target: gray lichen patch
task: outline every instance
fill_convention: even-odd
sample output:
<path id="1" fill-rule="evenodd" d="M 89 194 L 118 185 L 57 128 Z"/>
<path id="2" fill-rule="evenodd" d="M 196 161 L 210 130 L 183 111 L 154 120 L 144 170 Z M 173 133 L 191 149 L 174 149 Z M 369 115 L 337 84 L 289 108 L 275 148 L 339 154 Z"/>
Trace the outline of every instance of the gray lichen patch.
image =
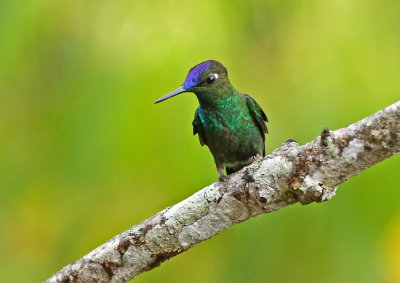
<path id="1" fill-rule="evenodd" d="M 121 234 L 122 237 L 128 236 L 132 238 L 139 238 L 141 235 L 141 231 L 142 231 L 144 227 L 140 224 L 137 225 L 133 227 Z"/>
<path id="2" fill-rule="evenodd" d="M 102 264 L 106 262 L 115 264 L 116 265 L 121 265 L 122 263 L 120 254 L 117 249 L 118 247 L 118 242 L 113 239 L 100 246 L 85 256 L 85 258 L 89 259 L 92 261 Z"/>
<path id="3" fill-rule="evenodd" d="M 279 181 L 282 176 L 288 176 L 291 171 L 293 166 L 291 161 L 290 163 L 286 158 L 281 156 L 277 156 L 270 159 L 265 159 L 262 163 L 260 167 L 254 175 L 254 179 L 258 182 L 267 185 L 271 186 L 275 186 Z"/>
<path id="4" fill-rule="evenodd" d="M 225 195 L 215 208 L 214 208 L 217 214 L 224 214 L 228 216 L 233 222 L 237 223 L 242 221 L 248 219 L 250 215 L 249 214 L 248 208 L 241 202 L 232 196 Z"/>
<path id="5" fill-rule="evenodd" d="M 107 273 L 104 269 L 100 264 L 88 262 L 86 265 L 82 266 L 82 267 L 77 275 L 77 276 L 80 280 L 77 282 L 107 282 L 109 281 L 109 277 Z"/>
<path id="6" fill-rule="evenodd" d="M 219 200 L 222 196 L 218 186 L 217 183 L 215 183 L 207 187 L 205 188 L 207 189 L 202 190 L 204 193 L 204 197 L 209 203 L 212 202 L 218 202 Z"/>
<path id="7" fill-rule="evenodd" d="M 356 138 L 355 138 L 350 141 L 348 146 L 347 147 L 343 149 L 342 154 L 343 158 L 348 162 L 350 163 L 356 161 L 359 153 L 363 151 L 364 149 L 364 145 L 362 141 Z"/>
<path id="8" fill-rule="evenodd" d="M 162 253 L 175 251 L 180 249 L 180 245 L 175 236 L 170 234 L 167 227 L 163 226 L 157 225 L 148 232 L 145 237 L 146 246 L 150 249 L 151 252 L 156 253 Z"/>
<path id="9" fill-rule="evenodd" d="M 298 194 L 298 198 L 301 203 L 304 204 L 308 204 L 314 201 L 320 201 L 323 193 L 323 186 L 322 181 L 317 179 L 313 176 L 307 175 L 301 185 L 299 187 L 297 191 L 302 193 L 303 194 Z"/>
<path id="10" fill-rule="evenodd" d="M 113 277 L 111 282 L 126 282 L 133 278 L 146 268 L 152 260 L 152 253 L 146 248 L 148 247 L 142 246 L 138 247 L 130 246 L 123 256 L 123 261 L 124 265 L 117 269 Z"/>
<path id="11" fill-rule="evenodd" d="M 179 236 L 179 242 L 183 247 L 187 247 L 192 246 L 202 241 L 207 239 L 220 232 L 228 228 L 232 225 L 232 221 L 227 215 L 223 214 L 210 214 L 206 215 L 191 225 L 184 227 L 181 232 Z"/>
<path id="12" fill-rule="evenodd" d="M 179 231 L 185 226 L 190 225 L 209 212 L 209 207 L 208 202 L 204 195 L 210 196 L 213 193 L 218 193 L 213 184 L 201 190 L 193 195 L 187 199 L 175 205 L 168 210 L 163 216 L 167 219 L 166 224 L 174 229 Z"/>

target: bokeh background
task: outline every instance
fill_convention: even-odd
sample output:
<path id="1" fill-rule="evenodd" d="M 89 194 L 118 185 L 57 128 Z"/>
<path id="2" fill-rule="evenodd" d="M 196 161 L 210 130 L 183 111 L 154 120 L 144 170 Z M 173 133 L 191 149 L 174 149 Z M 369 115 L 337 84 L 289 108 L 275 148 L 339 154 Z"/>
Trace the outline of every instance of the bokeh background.
<path id="1" fill-rule="evenodd" d="M 363 118 L 398 100 L 400 96 L 400 2 L 396 0 L 258 1 L 184 1 L 180 0 L 146 1 L 32 0 L 32 1 L 0 1 L 0 282 L 40 282 L 112 237 L 218 179 L 211 154 L 192 135 L 192 118 L 198 103 L 194 95 L 188 93 L 154 106 L 155 99 L 180 86 L 191 66 L 208 59 L 217 59 L 227 66 L 231 81 L 238 90 L 252 95 L 268 114 L 270 134 L 266 138 L 268 153 L 290 137 L 303 144 L 315 138 L 325 126 L 337 129 Z M 238 225 L 135 279 L 140 282 L 400 282 L 400 156 L 396 155 L 341 185 L 336 197 L 329 202 L 304 206 L 298 204 Z"/>

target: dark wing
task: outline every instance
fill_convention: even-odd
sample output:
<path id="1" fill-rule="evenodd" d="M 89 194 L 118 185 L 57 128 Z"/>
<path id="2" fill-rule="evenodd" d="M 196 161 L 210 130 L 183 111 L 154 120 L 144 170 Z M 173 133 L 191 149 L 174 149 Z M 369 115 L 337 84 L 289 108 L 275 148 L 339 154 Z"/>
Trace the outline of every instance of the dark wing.
<path id="1" fill-rule="evenodd" d="M 196 110 L 193 122 L 192 121 L 193 129 L 193 135 L 199 134 L 198 135 L 200 143 L 202 146 L 207 145 L 206 137 L 205 137 L 203 125 L 197 108 Z"/>
<path id="2" fill-rule="evenodd" d="M 265 134 L 269 133 L 268 132 L 268 129 L 266 123 L 268 120 L 264 112 L 254 99 L 247 95 L 245 95 L 246 99 L 246 102 L 250 112 L 257 126 L 258 127 L 263 138 L 265 141 Z"/>

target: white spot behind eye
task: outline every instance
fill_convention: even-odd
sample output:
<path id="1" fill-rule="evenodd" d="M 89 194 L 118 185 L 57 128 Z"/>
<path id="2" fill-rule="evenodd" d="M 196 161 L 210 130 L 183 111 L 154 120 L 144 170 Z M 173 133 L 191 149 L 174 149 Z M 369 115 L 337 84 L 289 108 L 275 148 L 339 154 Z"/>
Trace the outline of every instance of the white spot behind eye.
<path id="1" fill-rule="evenodd" d="M 206 80 L 207 83 L 210 84 L 211 84 L 218 78 L 218 74 L 216 73 L 212 73 L 210 74 L 209 74 Z"/>

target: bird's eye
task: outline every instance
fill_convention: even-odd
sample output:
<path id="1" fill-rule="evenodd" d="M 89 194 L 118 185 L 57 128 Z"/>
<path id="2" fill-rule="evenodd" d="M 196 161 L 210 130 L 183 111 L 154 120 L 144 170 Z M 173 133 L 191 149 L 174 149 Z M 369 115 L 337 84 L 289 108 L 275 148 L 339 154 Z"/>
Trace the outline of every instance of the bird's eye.
<path id="1" fill-rule="evenodd" d="M 210 74 L 207 78 L 206 80 L 208 84 L 212 84 L 218 77 L 218 74 L 214 73 L 215 74 Z"/>

